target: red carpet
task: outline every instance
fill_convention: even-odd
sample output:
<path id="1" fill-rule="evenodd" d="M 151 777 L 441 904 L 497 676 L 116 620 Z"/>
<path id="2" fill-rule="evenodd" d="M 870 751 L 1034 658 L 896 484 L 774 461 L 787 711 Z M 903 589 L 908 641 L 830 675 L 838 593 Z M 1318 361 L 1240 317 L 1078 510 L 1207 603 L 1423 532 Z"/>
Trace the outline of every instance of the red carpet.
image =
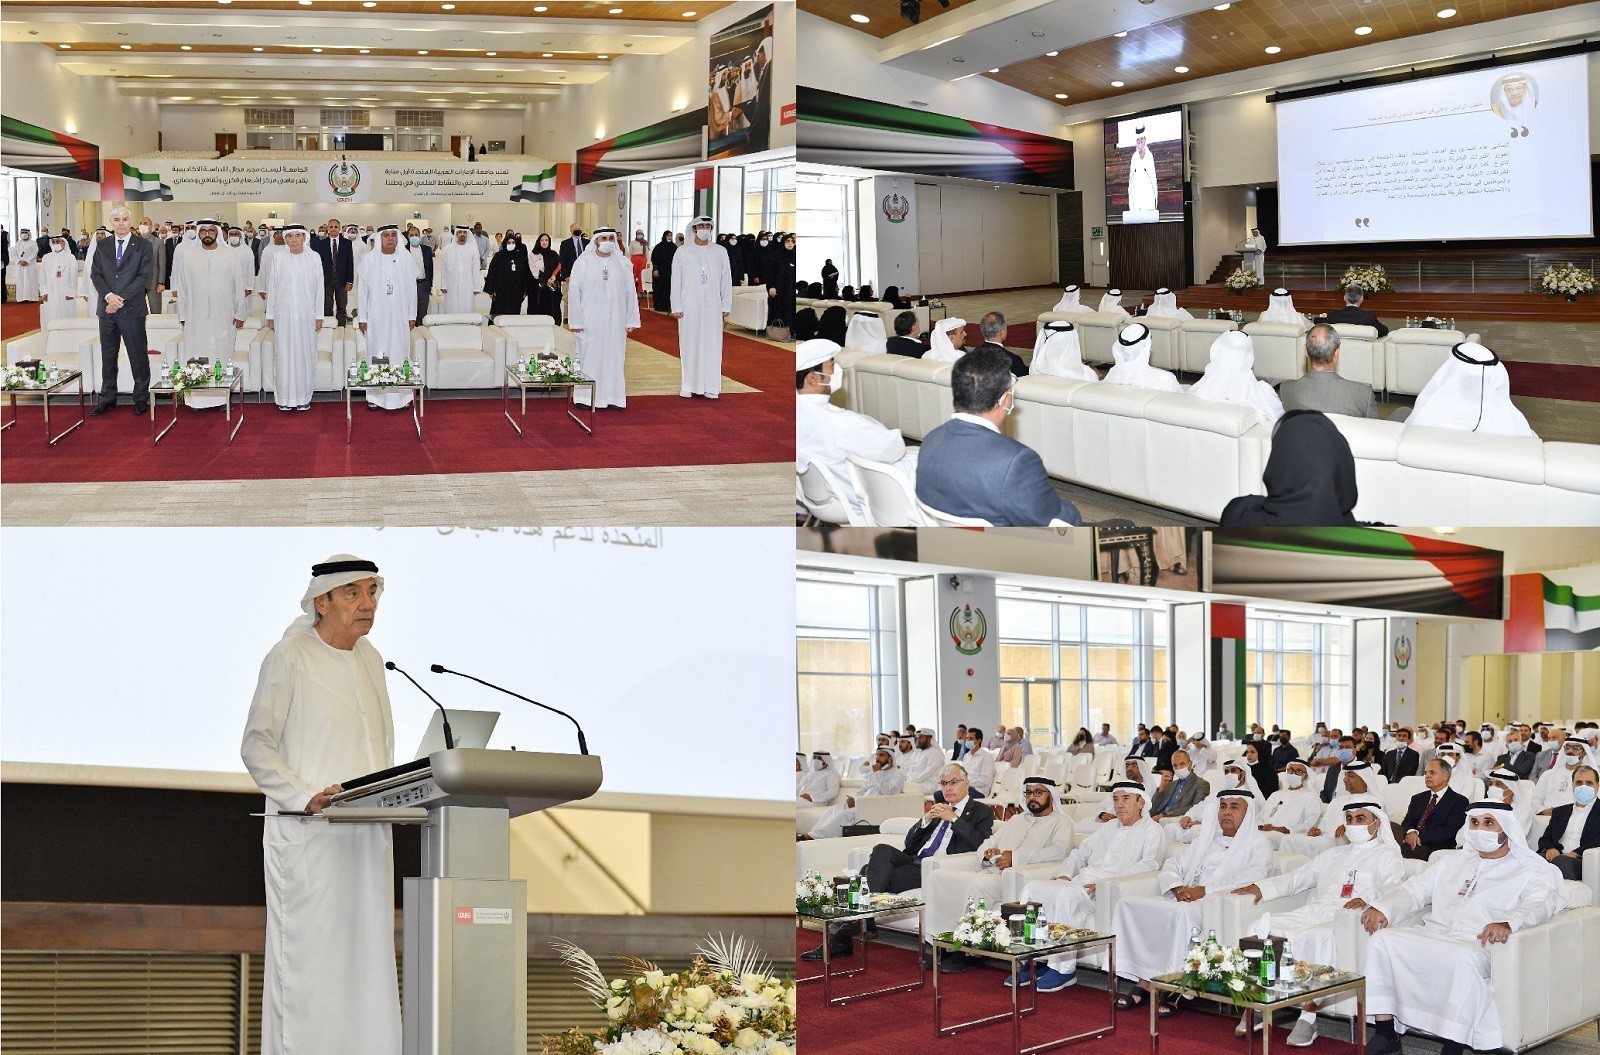
<path id="1" fill-rule="evenodd" d="M 1009 1050 L 1011 1024 L 1004 1020 L 939 1038 L 934 1033 L 932 974 L 924 988 L 864 999 L 839 1007 L 824 1006 L 820 981 L 799 985 L 798 1051 L 831 1055 L 962 1055 Z M 1024 1046 L 1095 1028 L 1106 1022 L 1108 996 L 1104 990 L 1081 984 L 1060 992 L 1038 995 L 1038 1012 L 1023 1018 L 1021 1038 Z M 1008 1011 L 1011 993 L 1001 982 L 1008 975 L 997 969 L 979 967 L 961 974 L 944 976 L 940 982 L 946 1024 Z M 1201 1011 L 1185 1010 L 1159 1023 L 1162 1055 L 1206 1055 L 1243 1048 L 1233 1032 L 1237 1019 Z M 866 975 L 838 982 L 834 995 L 915 980 L 915 953 L 879 944 L 872 949 L 870 971 Z M 1117 1031 L 1083 1044 L 1096 1055 L 1149 1055 L 1148 1009 L 1117 1013 Z M 1350 1051 L 1350 1045 L 1331 1038 L 1319 1038 L 1308 1051 Z M 821 941 L 818 932 L 798 931 L 797 952 L 809 951 Z M 798 967 L 803 976 L 820 970 L 820 965 L 804 962 Z M 1273 1049 L 1281 1047 L 1288 1032 L 1282 1028 L 1273 1036 Z M 1067 1045 L 1062 1051 L 1077 1050 L 1077 1045 Z"/>
<path id="2" fill-rule="evenodd" d="M 761 391 L 712 400 L 659 396 L 633 398 L 626 409 L 598 411 L 592 438 L 566 417 L 563 405 L 554 400 L 531 401 L 522 439 L 503 418 L 500 398 L 429 400 L 424 421 L 425 443 L 418 443 L 409 412 L 377 413 L 355 406 L 354 441 L 346 445 L 343 403 L 315 403 L 308 413 L 282 413 L 269 402 L 247 406 L 247 418 L 232 446 L 224 446 L 222 413 L 180 411 L 178 426 L 153 448 L 148 417 L 135 417 L 126 405 L 87 424 L 53 448 L 43 446 L 41 412 L 33 405 L 19 406 L 19 425 L 6 433 L 0 456 L 0 474 L 6 483 L 254 479 L 459 473 L 789 461 L 793 457 L 794 413 L 789 350 L 729 334 L 724 343 L 724 375 Z M 675 320 L 646 311 L 636 339 L 675 356 L 677 344 Z"/>
<path id="3" fill-rule="evenodd" d="M 1512 395 L 1592 402 L 1600 402 L 1600 367 L 1522 362 L 1503 360 L 1509 376 Z"/>
<path id="4" fill-rule="evenodd" d="M 0 338 L 7 340 L 39 328 L 39 316 L 40 304 L 36 303 L 19 304 L 8 300 L 0 309 Z"/>

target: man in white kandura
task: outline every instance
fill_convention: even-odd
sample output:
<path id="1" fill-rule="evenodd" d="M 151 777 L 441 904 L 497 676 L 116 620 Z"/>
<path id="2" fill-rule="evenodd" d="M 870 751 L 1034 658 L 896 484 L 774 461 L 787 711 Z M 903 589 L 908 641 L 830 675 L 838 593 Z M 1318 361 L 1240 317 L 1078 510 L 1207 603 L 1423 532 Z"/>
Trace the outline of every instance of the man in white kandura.
<path id="1" fill-rule="evenodd" d="M 592 241 L 575 262 L 568 285 L 569 328 L 576 337 L 576 362 L 579 369 L 595 381 L 592 397 L 594 408 L 626 406 L 625 365 L 627 334 L 641 325 L 631 265 L 619 246 L 615 228 L 603 227 L 596 230 Z M 592 395 L 586 390 L 579 390 L 576 400 L 587 403 Z"/>
<path id="2" fill-rule="evenodd" d="M 937 934 L 954 929 L 968 899 L 983 900 L 988 906 L 998 906 L 1002 899 L 1002 872 L 1013 867 L 1062 861 L 1073 836 L 1072 821 L 1055 808 L 1056 781 L 1042 776 L 1029 776 L 1023 783 L 1025 811 L 996 826 L 988 839 L 979 847 L 975 858 L 949 862 L 930 873 L 922 894 L 926 903 L 926 933 Z M 973 966 L 971 959 L 958 951 L 941 956 L 940 973 L 959 973 Z M 931 951 L 923 951 L 925 965 L 931 966 Z"/>
<path id="3" fill-rule="evenodd" d="M 1153 156 L 1148 147 L 1145 127 L 1140 125 L 1135 128 L 1136 142 L 1134 152 L 1130 160 L 1128 191 L 1128 208 L 1130 212 L 1152 212 L 1158 209 L 1158 189 Z"/>
<path id="4" fill-rule="evenodd" d="M 1384 799 L 1388 784 L 1374 765 L 1365 761 L 1353 761 L 1343 765 L 1330 801 L 1316 824 L 1304 833 L 1283 836 L 1277 843 L 1277 848 L 1286 852 L 1315 857 L 1339 844 L 1345 836 L 1344 812 L 1346 802 L 1355 799 Z M 1327 771 L 1313 766 L 1310 781 L 1314 786 L 1322 786 Z"/>
<path id="5" fill-rule="evenodd" d="M 1086 382 L 1099 382 L 1099 376 L 1094 369 L 1083 362 L 1079 336 L 1073 323 L 1065 320 L 1052 320 L 1039 330 L 1030 370 L 1031 375 L 1058 376 Z"/>
<path id="6" fill-rule="evenodd" d="M 307 234 L 303 224 L 290 224 L 283 229 L 284 249 L 264 272 L 267 278 L 266 326 L 274 332 L 274 399 L 280 410 L 308 411 L 313 398 L 318 336 L 323 324 L 324 279 L 320 256 L 306 248 Z"/>
<path id="7" fill-rule="evenodd" d="M 1188 394 L 1204 399 L 1229 402 L 1251 407 L 1256 411 L 1260 423 L 1269 428 L 1283 415 L 1281 399 L 1271 385 L 1256 378 L 1253 373 L 1254 353 L 1253 342 L 1249 335 L 1237 330 L 1220 333 L 1213 342 L 1209 352 L 1209 361 L 1201 378 L 1190 386 Z"/>
<path id="8" fill-rule="evenodd" d="M 1314 784 L 1309 777 L 1310 770 L 1304 761 L 1294 760 L 1289 763 L 1282 775 L 1279 790 L 1271 795 L 1261 813 L 1259 827 L 1276 849 L 1284 836 L 1304 834 L 1317 824 L 1325 807 L 1320 798 L 1320 781 Z"/>
<path id="9" fill-rule="evenodd" d="M 871 767 L 860 788 L 828 808 L 818 819 L 809 832 L 800 838 L 807 840 L 842 837 L 844 826 L 856 823 L 859 817 L 858 802 L 860 798 L 901 794 L 905 781 L 904 772 L 895 765 L 891 748 L 885 744 L 876 747 Z"/>
<path id="10" fill-rule="evenodd" d="M 1146 317 L 1155 318 L 1171 318 L 1183 321 L 1193 320 L 1194 316 L 1188 310 L 1178 306 L 1176 296 L 1169 287 L 1161 287 L 1154 291 L 1151 305 L 1146 312 Z"/>
<path id="11" fill-rule="evenodd" d="M 1125 316 L 1129 314 L 1121 304 L 1122 292 L 1119 288 L 1110 288 L 1102 297 L 1096 309 L 1100 313 L 1119 313 Z"/>
<path id="12" fill-rule="evenodd" d="M 1549 744 L 1544 750 L 1559 751 L 1551 768 L 1539 777 L 1532 796 L 1531 809 L 1534 814 L 1548 815 L 1554 808 L 1574 801 L 1572 791 L 1573 777 L 1578 767 L 1584 765 L 1597 766 L 1600 762 L 1591 750 L 1587 741 L 1577 736 L 1567 736 L 1563 742 Z"/>
<path id="13" fill-rule="evenodd" d="M 1483 1052 L 1501 1047 L 1501 1025 L 1489 976 L 1489 945 L 1507 942 L 1513 932 L 1542 924 L 1567 906 L 1562 873 L 1528 846 L 1507 803 L 1482 799 L 1469 806 L 1467 849 L 1434 854 L 1426 871 L 1372 900 L 1360 919 L 1371 938 L 1366 951 L 1367 1012 L 1375 1018 L 1376 1033 L 1366 1046 L 1370 1055 L 1400 1055 L 1399 1031 L 1417 1028 L 1443 1040 L 1442 1055 L 1459 1055 L 1469 1048 Z M 1395 922 L 1426 909 L 1427 915 L 1421 927 L 1390 927 Z"/>
<path id="14" fill-rule="evenodd" d="M 1151 792 L 1139 781 L 1117 781 L 1111 788 L 1113 819 L 1097 826 L 1092 833 L 1066 856 L 1062 867 L 1054 878 L 1031 880 L 1021 890 L 1021 900 L 1039 902 L 1049 920 L 1074 926 L 1092 926 L 1097 885 L 1098 880 L 1153 871 L 1159 867 L 1163 852 L 1164 834 L 1161 826 L 1146 816 Z M 1048 957 L 1032 978 L 1025 969 L 1019 976 L 1020 984 L 1034 984 L 1038 992 L 1054 992 L 1076 983 L 1077 959 L 1076 953 Z"/>
<path id="15" fill-rule="evenodd" d="M 958 760 L 968 769 L 969 785 L 986 798 L 992 796 L 994 783 L 996 778 L 996 754 L 983 746 L 982 730 L 976 727 L 970 727 L 966 734 L 966 749 Z"/>
<path id="16" fill-rule="evenodd" d="M 1113 347 L 1115 363 L 1107 372 L 1104 379 L 1106 383 L 1148 388 L 1175 393 L 1181 392 L 1182 388 L 1175 375 L 1169 371 L 1152 366 L 1150 362 L 1152 340 L 1148 327 L 1141 323 L 1132 323 L 1121 330 Z"/>
<path id="17" fill-rule="evenodd" d="M 682 380 L 679 393 L 684 399 L 697 395 L 715 399 L 720 395 L 724 323 L 731 311 L 732 285 L 731 268 L 725 248 L 715 242 L 711 217 L 699 216 L 691 221 L 685 233 L 685 242 L 673 256 L 670 301 L 673 317 L 677 319 Z"/>
<path id="18" fill-rule="evenodd" d="M 394 895 L 391 833 L 384 824 L 330 824 L 319 817 L 277 817 L 300 810 L 319 815 L 341 789 L 339 782 L 393 765 L 394 732 L 381 655 L 367 639 L 384 585 L 375 563 L 342 553 L 314 566 L 300 605 L 302 612 L 264 659 L 242 739 L 241 759 L 268 802 L 263 836 L 267 907 L 261 1039 L 263 1055 L 307 1055 L 332 1052 L 400 1052 L 401 1024 L 394 951 Z"/>
<path id="19" fill-rule="evenodd" d="M 1285 287 L 1279 287 L 1270 292 L 1268 309 L 1258 316 L 1258 321 L 1269 322 L 1280 322 L 1304 327 L 1306 323 L 1305 317 L 1296 311 L 1290 292 Z"/>
<path id="20" fill-rule="evenodd" d="M 1406 877 L 1402 855 L 1383 804 L 1378 798 L 1352 798 L 1344 802 L 1344 825 L 1349 844 L 1336 846 L 1286 874 L 1233 890 L 1234 894 L 1252 896 L 1257 904 L 1310 890 L 1303 907 L 1286 912 L 1261 914 L 1250 932 L 1259 939 L 1275 933 L 1288 938 L 1296 958 L 1310 963 L 1329 964 L 1335 963 L 1334 920 L 1339 909 L 1364 909 L 1372 900 L 1399 885 Z M 1316 1000 L 1306 1002 L 1288 1040 L 1289 1046 L 1306 1047 L 1316 1038 Z M 1243 1034 L 1243 1019 L 1237 1032 Z"/>
<path id="21" fill-rule="evenodd" d="M 19 240 L 11 247 L 11 262 L 8 269 L 8 279 L 15 287 L 16 294 L 15 299 L 17 303 L 32 302 L 39 300 L 38 259 L 39 245 L 28 228 L 23 228 L 19 233 Z"/>
<path id="22" fill-rule="evenodd" d="M 74 317 L 76 309 L 74 302 L 77 292 L 79 268 L 77 259 L 67 248 L 66 239 L 55 235 L 51 240 L 51 251 L 36 265 L 39 272 L 41 303 L 39 320 L 40 328 L 47 328 L 53 319 Z"/>
<path id="23" fill-rule="evenodd" d="M 410 332 L 416 325 L 418 284 L 418 272 L 412 254 L 400 249 L 398 224 L 388 224 L 379 228 L 379 249 L 363 258 L 358 319 L 360 331 L 366 336 L 366 358 L 386 357 L 396 365 L 409 354 Z M 369 407 L 400 409 L 411 404 L 414 395 L 410 390 L 388 391 L 368 390 L 365 397 Z"/>
<path id="24" fill-rule="evenodd" d="M 1184 852 L 1167 860 L 1160 870 L 1157 885 L 1162 895 L 1123 897 L 1115 908 L 1113 930 L 1118 936 L 1118 977 L 1139 982 L 1180 969 L 1192 932 L 1202 925 L 1202 901 L 1209 892 L 1225 891 L 1264 879 L 1272 872 L 1272 846 L 1257 829 L 1257 801 L 1249 791 L 1225 791 L 1204 801 L 1205 820 L 1199 836 Z M 1125 1010 L 1141 1006 L 1151 995 L 1141 984 L 1118 998 L 1117 1006 Z M 1164 1017 L 1175 1012 L 1176 1006 L 1166 1002 L 1157 1012 Z"/>
<path id="25" fill-rule="evenodd" d="M 840 787 L 839 772 L 833 767 L 830 752 L 817 751 L 812 754 L 808 767 L 804 767 L 797 776 L 796 789 L 796 806 L 829 806 L 838 798 Z"/>
<path id="26" fill-rule="evenodd" d="M 1452 347 L 1450 354 L 1426 383 L 1404 420 L 1408 426 L 1423 426 L 1499 435 L 1536 437 L 1526 417 L 1512 402 L 1508 371 L 1496 353 L 1476 342 L 1463 342 Z"/>
<path id="27" fill-rule="evenodd" d="M 247 281 L 240 257 L 221 240 L 222 225 L 213 218 L 198 221 L 198 246 L 179 255 L 172 269 L 172 287 L 177 293 L 179 313 L 184 329 L 183 352 L 185 358 L 204 357 L 213 362 L 229 360 L 233 352 L 236 331 L 240 329 L 249 313 L 246 289 Z M 197 409 L 223 405 L 227 400 L 227 394 L 190 395 L 186 396 L 187 405 Z"/>
<path id="28" fill-rule="evenodd" d="M 478 247 L 467 225 L 455 226 L 453 240 L 445 245 L 435 265 L 437 273 L 436 283 L 442 295 L 441 314 L 469 314 L 474 311 L 474 295 L 482 290 L 482 273 L 480 269 Z"/>
<path id="29" fill-rule="evenodd" d="M 921 728 L 916 731 L 916 748 L 904 762 L 907 781 L 918 783 L 925 789 L 932 789 L 937 782 L 939 773 L 948 760 L 943 749 L 934 742 L 934 731 L 930 728 Z"/>
<path id="30" fill-rule="evenodd" d="M 1252 227 L 1248 238 L 1243 243 L 1246 255 L 1245 265 L 1252 269 L 1258 283 L 1264 284 L 1264 255 L 1268 245 L 1259 228 Z"/>
<path id="31" fill-rule="evenodd" d="M 1057 313 L 1088 313 L 1094 310 L 1080 303 L 1080 290 L 1078 285 L 1070 284 L 1064 288 L 1063 295 L 1051 310 Z"/>

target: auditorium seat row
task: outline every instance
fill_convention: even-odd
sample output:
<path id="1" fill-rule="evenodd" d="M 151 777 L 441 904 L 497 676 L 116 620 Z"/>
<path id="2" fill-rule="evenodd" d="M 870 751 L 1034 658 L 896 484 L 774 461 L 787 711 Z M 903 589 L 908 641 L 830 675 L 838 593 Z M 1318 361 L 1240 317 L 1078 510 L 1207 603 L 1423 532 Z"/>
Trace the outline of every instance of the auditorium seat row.
<path id="1" fill-rule="evenodd" d="M 1016 382 L 1016 412 L 1004 422 L 1006 433 L 1037 450 L 1052 477 L 1214 521 L 1231 498 L 1264 492 L 1262 478 L 1272 438 L 1249 407 L 1152 390 L 1030 375 Z M 1462 525 L 1600 525 L 1600 445 L 1542 441 L 1536 438 L 1483 435 L 1332 415 L 1355 456 L 1360 500 L 1354 512 L 1357 519 L 1393 524 L 1448 523 Z M 837 356 L 848 382 L 836 401 L 918 441 L 951 416 L 950 364 L 846 349 Z"/>

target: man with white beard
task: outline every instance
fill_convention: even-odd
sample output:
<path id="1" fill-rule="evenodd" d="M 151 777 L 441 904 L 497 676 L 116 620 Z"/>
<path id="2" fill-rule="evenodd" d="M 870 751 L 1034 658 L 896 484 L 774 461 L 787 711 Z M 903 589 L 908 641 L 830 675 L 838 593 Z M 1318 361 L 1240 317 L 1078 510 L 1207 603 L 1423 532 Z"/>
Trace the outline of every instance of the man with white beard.
<path id="1" fill-rule="evenodd" d="M 1402 856 L 1383 804 L 1376 798 L 1357 797 L 1344 801 L 1344 826 L 1349 843 L 1320 854 L 1291 872 L 1233 890 L 1234 894 L 1252 896 L 1256 904 L 1311 890 L 1303 907 L 1283 913 L 1263 913 L 1250 932 L 1260 939 L 1276 933 L 1288 938 L 1297 959 L 1325 965 L 1335 962 L 1334 919 L 1340 909 L 1365 909 L 1368 903 L 1402 883 L 1406 877 Z M 1316 1038 L 1316 1000 L 1306 1002 L 1288 1040 L 1289 1046 L 1306 1047 Z M 1238 1034 L 1244 1032 L 1242 1018 Z"/>
<path id="2" fill-rule="evenodd" d="M 29 228 L 23 228 L 19 233 L 19 241 L 12 247 L 9 277 L 15 288 L 17 303 L 35 302 L 39 299 L 38 260 L 39 247 Z"/>
<path id="3" fill-rule="evenodd" d="M 574 398 L 597 407 L 626 407 L 625 357 L 628 332 L 640 326 L 638 300 L 635 294 L 631 264 L 619 249 L 615 228 L 603 227 L 596 230 L 592 241 L 574 263 L 568 286 L 569 329 L 577 336 L 576 361 L 579 369 L 595 382 L 593 390 Z"/>
<path id="4" fill-rule="evenodd" d="M 443 247 L 436 265 L 437 275 L 436 283 L 442 296 L 441 314 L 460 314 L 473 312 L 474 295 L 482 290 L 482 276 L 479 266 L 480 253 L 468 227 L 462 225 L 455 227 L 453 240 Z"/>
<path id="5" fill-rule="evenodd" d="M 968 899 L 999 905 L 1003 886 L 1002 872 L 1012 867 L 1062 861 L 1072 837 L 1071 821 L 1055 809 L 1056 781 L 1042 776 L 1027 777 L 1022 788 L 1026 810 L 997 826 L 977 850 L 976 858 L 950 863 L 930 873 L 922 892 L 926 905 L 926 934 L 938 934 L 954 929 Z M 959 973 L 973 966 L 971 959 L 958 951 L 941 956 L 940 973 Z M 924 966 L 931 966 L 931 951 L 923 951 Z"/>
<path id="6" fill-rule="evenodd" d="M 313 397 L 318 335 L 322 327 L 323 273 L 319 255 L 306 249 L 306 230 L 302 224 L 291 224 L 284 229 L 285 248 L 268 271 L 266 326 L 275 332 L 274 347 L 275 401 L 280 410 L 308 411 Z"/>
<path id="7" fill-rule="evenodd" d="M 809 768 L 798 771 L 796 782 L 796 806 L 830 806 L 838 796 L 840 787 L 839 773 L 831 766 L 831 755 L 825 751 L 817 751 L 812 754 Z M 797 762 L 804 757 L 797 754 Z"/>
<path id="8" fill-rule="evenodd" d="M 410 332 L 416 324 L 419 277 L 414 255 L 400 248 L 400 235 L 397 223 L 379 227 L 379 249 L 363 258 L 361 277 L 361 297 L 358 307 L 359 329 L 366 337 L 366 358 L 385 357 L 397 364 L 409 354 Z M 402 409 L 413 401 L 411 390 L 383 391 L 368 389 L 365 396 L 369 408 Z"/>
<path id="9" fill-rule="evenodd" d="M 253 253 L 244 238 L 244 233 L 240 228 L 234 227 L 227 231 L 227 246 L 239 258 L 241 270 L 244 277 L 246 298 L 247 296 L 246 311 L 250 306 L 248 300 L 249 295 L 254 292 L 257 285 L 257 269 Z"/>
<path id="10" fill-rule="evenodd" d="M 231 358 L 236 334 L 248 314 L 243 266 L 239 255 L 220 242 L 221 225 L 215 219 L 204 219 L 197 224 L 199 248 L 183 252 L 173 270 L 172 285 L 178 296 L 179 315 L 184 327 L 184 357 L 206 357 L 214 363 Z M 227 394 L 202 396 L 191 393 L 186 397 L 189 407 L 196 409 L 223 405 L 228 398 Z"/>
<path id="11" fill-rule="evenodd" d="M 75 313 L 74 299 L 76 295 L 79 267 L 76 257 L 68 250 L 65 238 L 55 235 L 51 240 L 52 249 L 37 266 L 40 273 L 40 292 L 42 299 L 39 318 L 41 328 L 47 328 L 53 319 L 74 317 Z"/>
<path id="12" fill-rule="evenodd" d="M 686 398 L 698 395 L 714 399 L 720 395 L 724 321 L 731 312 L 732 280 L 726 249 L 714 242 L 713 223 L 709 216 L 698 216 L 689 223 L 684 245 L 675 252 L 671 274 L 671 315 L 677 319 L 682 377 L 679 396 Z"/>
<path id="13" fill-rule="evenodd" d="M 1191 932 L 1202 924 L 1202 901 L 1209 892 L 1230 890 L 1266 878 L 1272 870 L 1272 846 L 1257 829 L 1257 801 L 1249 791 L 1225 791 L 1204 803 L 1205 820 L 1198 838 L 1184 852 L 1168 860 L 1160 870 L 1157 883 L 1162 895 L 1123 897 L 1115 909 L 1113 929 L 1118 936 L 1118 977 L 1139 982 L 1180 969 Z M 1117 998 L 1117 1006 L 1124 1011 L 1138 1007 L 1151 997 L 1142 984 Z M 1157 1011 L 1164 1017 L 1177 1011 L 1175 1005 L 1166 1004 Z"/>
<path id="14" fill-rule="evenodd" d="M 925 789 L 931 789 L 937 781 L 938 774 L 948 760 L 942 748 L 934 743 L 934 731 L 930 728 L 921 728 L 916 731 L 917 748 L 905 762 L 906 780 L 917 783 Z"/>
<path id="15" fill-rule="evenodd" d="M 1038 901 L 1049 920 L 1074 926 L 1089 926 L 1093 917 L 1097 881 L 1104 879 L 1154 871 L 1159 867 L 1165 837 L 1161 826 L 1146 816 L 1151 792 L 1138 780 L 1117 781 L 1111 788 L 1112 820 L 1100 825 L 1065 858 L 1062 868 L 1054 878 L 1029 881 L 1021 892 L 1022 902 Z M 1071 953 L 1047 958 L 1033 978 L 1025 968 L 1019 976 L 1019 984 L 1034 984 L 1038 992 L 1053 992 L 1076 983 L 1077 954 Z"/>
<path id="16" fill-rule="evenodd" d="M 891 748 L 885 743 L 876 748 L 870 770 L 864 779 L 861 788 L 826 810 L 807 833 L 799 837 L 803 840 L 841 837 L 845 828 L 859 819 L 858 798 L 901 794 L 905 780 L 904 773 L 895 765 Z"/>
<path id="17" fill-rule="evenodd" d="M 1595 766 L 1600 763 L 1590 750 L 1587 741 L 1577 736 L 1568 736 L 1560 745 L 1553 767 L 1539 777 L 1532 796 L 1531 810 L 1534 814 L 1549 815 L 1555 807 L 1573 802 L 1572 791 L 1572 778 L 1578 767 L 1584 765 Z M 1551 743 L 1552 752 L 1556 745 Z"/>
<path id="18" fill-rule="evenodd" d="M 1461 1055 L 1467 1048 L 1483 1051 L 1501 1048 L 1501 1026 L 1489 974 L 1489 945 L 1506 943 L 1513 932 L 1542 924 L 1567 906 L 1562 873 L 1528 846 L 1508 804 L 1483 799 L 1468 807 L 1467 850 L 1435 854 L 1425 872 L 1373 899 L 1360 918 L 1371 939 L 1366 950 L 1367 1012 L 1375 1018 L 1375 1035 L 1366 1043 L 1369 1055 L 1400 1055 L 1402 1047 L 1397 1034 L 1401 1029 L 1419 1029 L 1443 1040 L 1442 1055 Z M 1392 922 L 1427 909 L 1422 927 L 1390 927 Z"/>

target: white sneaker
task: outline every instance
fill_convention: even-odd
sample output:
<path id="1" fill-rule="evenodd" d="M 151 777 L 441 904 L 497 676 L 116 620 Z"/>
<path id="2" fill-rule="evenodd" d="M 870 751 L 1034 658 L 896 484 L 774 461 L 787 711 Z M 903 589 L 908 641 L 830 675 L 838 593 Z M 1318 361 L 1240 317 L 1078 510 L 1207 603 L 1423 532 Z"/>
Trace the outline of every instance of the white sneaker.
<path id="1" fill-rule="evenodd" d="M 1315 1020 L 1298 1019 L 1287 1040 L 1288 1045 L 1295 1047 L 1307 1047 L 1313 1043 L 1317 1035 Z"/>

